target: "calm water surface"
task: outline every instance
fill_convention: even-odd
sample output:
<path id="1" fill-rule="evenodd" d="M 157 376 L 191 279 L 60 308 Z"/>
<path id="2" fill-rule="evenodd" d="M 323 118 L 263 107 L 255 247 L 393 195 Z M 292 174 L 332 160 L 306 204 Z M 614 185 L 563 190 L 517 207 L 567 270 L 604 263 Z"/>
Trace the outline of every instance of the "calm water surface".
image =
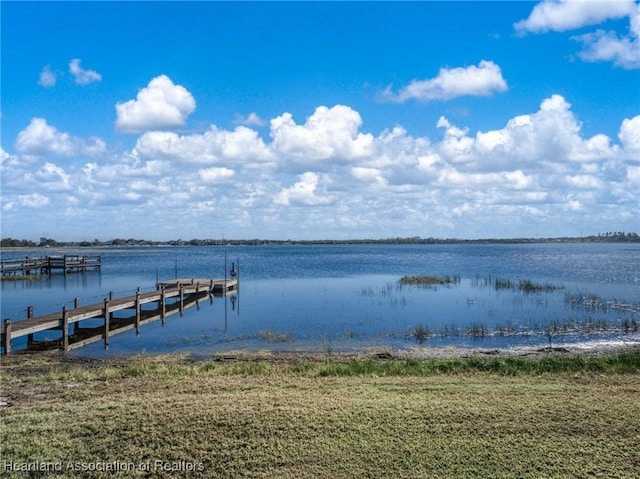
<path id="1" fill-rule="evenodd" d="M 218 298 L 169 318 L 163 327 L 159 322 L 144 326 L 139 337 L 132 331 L 113 336 L 106 352 L 100 342 L 80 349 L 75 354 L 96 356 L 179 351 L 207 354 L 236 350 L 271 350 L 341 351 L 383 346 L 400 349 L 418 345 L 445 346 L 507 347 L 511 346 L 600 340 L 640 341 L 637 325 L 640 320 L 640 245 L 606 244 L 540 244 L 532 245 L 383 245 L 305 246 L 106 248 L 85 253 L 102 255 L 102 272 L 58 274 L 37 282 L 2 281 L 2 317 L 17 321 L 26 317 L 26 306 L 34 306 L 37 315 L 72 306 L 77 296 L 83 304 L 99 302 L 112 291 L 116 297 L 133 294 L 138 286 L 144 291 L 153 290 L 158 279 L 223 277 L 234 261 L 239 268 L 241 284 L 237 297 Z M 427 287 L 399 284 L 400 277 L 406 275 L 451 277 L 451 284 Z M 3 251 L 2 258 L 63 254 L 64 250 Z M 540 291 L 526 292 L 517 287 L 522 280 L 539 287 Z M 42 333 L 41 338 L 55 337 L 55 333 Z M 13 348 L 22 347 L 19 339 Z"/>

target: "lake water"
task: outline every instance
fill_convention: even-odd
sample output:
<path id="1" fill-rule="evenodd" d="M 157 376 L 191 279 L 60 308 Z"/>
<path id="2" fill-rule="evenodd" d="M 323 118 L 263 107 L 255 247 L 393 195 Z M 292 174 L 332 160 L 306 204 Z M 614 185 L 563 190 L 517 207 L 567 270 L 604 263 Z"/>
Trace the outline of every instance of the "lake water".
<path id="1" fill-rule="evenodd" d="M 310 246 L 284 245 L 233 247 L 160 247 L 3 251 L 2 259 L 30 256 L 83 253 L 102 255 L 102 272 L 54 274 L 38 282 L 2 281 L 2 319 L 24 320 L 27 306 L 34 306 L 36 315 L 60 310 L 64 306 L 72 307 L 77 296 L 82 304 L 97 303 L 113 292 L 116 297 L 134 294 L 138 286 L 144 291 L 154 290 L 156 281 L 179 278 L 222 278 L 234 262 L 240 273 L 240 292 L 235 296 L 219 297 L 166 319 L 164 327 L 159 321 L 143 327 L 139 336 L 133 330 L 112 337 L 107 351 L 100 342 L 78 349 L 74 354 L 94 356 L 181 351 L 207 355 L 239 350 L 346 351 L 385 347 L 401 350 L 419 345 L 436 346 L 503 347 L 537 345 L 606 340 L 640 342 L 640 244 L 578 244 L 460 245 L 326 245 Z M 399 280 L 404 275 L 449 277 L 452 281 L 444 286 L 401 285 Z M 56 338 L 59 333 L 37 333 L 36 339 Z M 14 348 L 24 347 L 24 341 L 14 340 Z"/>

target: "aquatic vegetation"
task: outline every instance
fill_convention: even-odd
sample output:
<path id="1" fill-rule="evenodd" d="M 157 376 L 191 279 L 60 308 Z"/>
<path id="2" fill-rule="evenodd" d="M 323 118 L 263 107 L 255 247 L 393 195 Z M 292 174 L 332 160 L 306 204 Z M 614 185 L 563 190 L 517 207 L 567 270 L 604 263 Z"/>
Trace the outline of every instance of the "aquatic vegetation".
<path id="1" fill-rule="evenodd" d="M 293 335 L 289 333 L 283 333 L 271 331 L 258 331 L 257 334 L 258 339 L 270 343 L 291 343 L 296 341 Z"/>
<path id="2" fill-rule="evenodd" d="M 639 325 L 638 321 L 634 318 L 624 318 L 621 322 L 621 330 L 623 334 L 636 333 L 639 331 Z"/>
<path id="3" fill-rule="evenodd" d="M 624 300 L 620 300 L 614 299 L 608 300 L 597 295 L 584 293 L 567 293 L 565 296 L 565 302 L 575 309 L 587 311 L 600 311 L 604 312 L 611 311 L 621 311 L 631 313 L 640 313 L 640 303 L 634 303 Z"/>
<path id="4" fill-rule="evenodd" d="M 459 282 L 459 278 L 447 276 L 440 277 L 438 276 L 404 276 L 399 279 L 400 284 L 425 285 L 445 285 L 453 283 Z"/>
<path id="5" fill-rule="evenodd" d="M 465 334 L 475 339 L 482 338 L 486 337 L 491 335 L 491 332 L 487 326 L 480 322 L 473 322 L 470 326 L 465 329 Z"/>
<path id="6" fill-rule="evenodd" d="M 408 332 L 406 336 L 415 338 L 416 341 L 421 344 L 429 338 L 429 337 L 435 335 L 426 326 L 421 324 L 417 326 Z"/>
<path id="7" fill-rule="evenodd" d="M 411 339 L 421 344 L 431 338 L 435 339 L 467 337 L 476 340 L 493 337 L 527 337 L 536 336 L 545 337 L 551 346 L 553 338 L 565 336 L 585 336 L 608 333 L 634 334 L 640 332 L 640 321 L 633 317 L 620 318 L 613 320 L 588 316 L 583 318 L 569 318 L 565 320 L 556 319 L 542 322 L 537 321 L 527 324 L 523 323 L 519 324 L 511 321 L 489 325 L 477 320 L 464 327 L 460 327 L 454 323 L 447 324 L 440 327 L 431 327 L 421 324 L 407 330 L 404 334 L 404 339 Z"/>
<path id="8" fill-rule="evenodd" d="M 530 293 L 538 293 L 558 291 L 564 289 L 563 286 L 550 283 L 538 283 L 531 280 L 519 280 L 517 283 L 509 279 L 497 278 L 493 281 L 493 285 L 496 290 L 507 289 Z"/>

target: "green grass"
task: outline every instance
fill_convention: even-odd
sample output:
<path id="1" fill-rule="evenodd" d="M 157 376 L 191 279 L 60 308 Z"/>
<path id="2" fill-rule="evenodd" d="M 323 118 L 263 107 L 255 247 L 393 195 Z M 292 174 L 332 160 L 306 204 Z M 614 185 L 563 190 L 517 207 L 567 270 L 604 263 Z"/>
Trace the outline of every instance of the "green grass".
<path id="1" fill-rule="evenodd" d="M 640 350 L 599 358 L 554 356 L 536 360 L 519 357 L 442 359 L 258 360 L 227 361 L 197 360 L 182 356 L 148 356 L 100 361 L 70 361 L 59 355 L 18 355 L 2 359 L 0 396 L 11 405 L 0 409 L 0 442 L 3 462 L 23 463 L 36 461 L 78 465 L 134 463 L 133 471 L 76 473 L 65 470 L 45 477 L 136 478 L 148 477 L 295 478 L 438 478 L 639 477 L 640 469 L 637 453 L 640 443 Z M 201 469 L 189 473 L 165 471 L 155 463 Z M 1 477 L 44 477 L 2 470 Z"/>

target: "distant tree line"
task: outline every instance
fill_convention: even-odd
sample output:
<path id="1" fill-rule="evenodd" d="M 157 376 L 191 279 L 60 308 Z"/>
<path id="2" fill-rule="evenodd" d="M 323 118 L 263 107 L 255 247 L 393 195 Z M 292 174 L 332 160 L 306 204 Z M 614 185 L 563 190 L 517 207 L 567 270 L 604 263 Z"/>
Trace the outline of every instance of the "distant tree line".
<path id="1" fill-rule="evenodd" d="M 5 238 L 1 240 L 0 247 L 6 248 L 15 247 L 87 247 L 124 246 L 216 246 L 239 245 L 280 245 L 284 244 L 305 245 L 333 245 L 356 244 L 516 244 L 539 243 L 635 243 L 640 242 L 640 236 L 636 233 L 614 232 L 607 232 L 596 235 L 581 237 L 529 238 L 496 238 L 474 239 L 444 238 L 397 237 L 382 239 L 317 240 L 276 240 L 254 239 L 201 239 L 161 241 L 116 238 L 106 241 L 99 240 L 75 242 L 60 242 L 53 239 L 42 237 L 38 243 L 23 239 Z"/>

